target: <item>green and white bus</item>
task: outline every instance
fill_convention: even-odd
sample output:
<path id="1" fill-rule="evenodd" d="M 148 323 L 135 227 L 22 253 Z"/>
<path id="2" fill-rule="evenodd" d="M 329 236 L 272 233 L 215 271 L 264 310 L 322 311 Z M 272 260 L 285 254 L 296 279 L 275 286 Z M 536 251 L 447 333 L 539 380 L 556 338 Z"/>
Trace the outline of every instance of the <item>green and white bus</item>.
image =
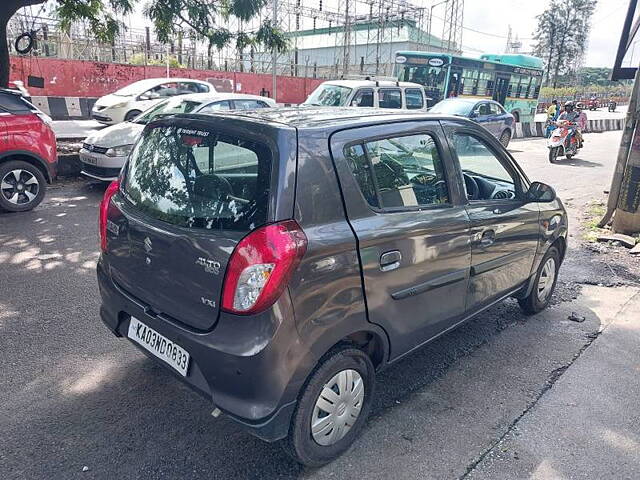
<path id="1" fill-rule="evenodd" d="M 415 82 L 424 86 L 427 96 L 432 99 L 427 103 L 431 106 L 444 98 L 455 97 L 486 99 L 492 99 L 498 102 L 520 122 L 534 121 L 543 73 L 543 59 L 527 55 L 513 54 L 500 54 L 483 55 L 478 59 L 440 53 L 413 51 L 397 51 L 395 59 L 395 76 L 401 81 Z"/>

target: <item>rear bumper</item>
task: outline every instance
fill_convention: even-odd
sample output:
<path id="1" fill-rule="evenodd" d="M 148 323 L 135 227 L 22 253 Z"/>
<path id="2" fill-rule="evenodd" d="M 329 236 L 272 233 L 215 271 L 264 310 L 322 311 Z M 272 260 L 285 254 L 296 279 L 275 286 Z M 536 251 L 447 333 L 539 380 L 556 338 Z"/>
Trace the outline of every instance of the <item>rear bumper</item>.
<path id="1" fill-rule="evenodd" d="M 151 308 L 121 289 L 107 272 L 107 267 L 102 259 L 98 263 L 97 273 L 102 302 L 100 313 L 103 322 L 118 337 L 126 337 L 131 316 L 135 317 L 188 351 L 191 357 L 189 369 L 186 377 L 182 377 L 169 366 L 140 347 L 142 351 L 199 393 L 212 401 L 213 405 L 243 426 L 252 434 L 267 441 L 275 441 L 287 436 L 298 393 L 314 363 L 309 352 L 304 349 L 298 338 L 288 295 L 277 303 L 278 307 L 265 314 L 265 318 L 237 317 L 222 313 L 213 331 L 207 332 L 193 331 L 181 324 L 168 320 L 161 314 L 155 314 Z M 291 317 L 287 318 L 278 317 L 278 310 Z"/>

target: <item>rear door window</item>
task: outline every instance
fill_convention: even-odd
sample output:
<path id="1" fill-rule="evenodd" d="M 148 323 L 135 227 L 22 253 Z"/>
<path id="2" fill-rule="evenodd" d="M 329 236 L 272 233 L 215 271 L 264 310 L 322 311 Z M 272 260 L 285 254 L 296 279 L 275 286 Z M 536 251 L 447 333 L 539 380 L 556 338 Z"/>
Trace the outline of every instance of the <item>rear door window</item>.
<path id="1" fill-rule="evenodd" d="M 266 222 L 272 152 L 264 145 L 244 139 L 197 128 L 187 128 L 175 126 L 164 126 L 148 129 L 132 151 L 123 183 L 123 190 L 127 199 L 145 214 L 168 223 L 190 228 L 221 229 L 248 231 Z"/>
<path id="2" fill-rule="evenodd" d="M 351 102 L 351 106 L 362 107 L 374 107 L 374 93 L 373 89 L 367 88 L 365 89 L 359 89 Z"/>
<path id="3" fill-rule="evenodd" d="M 235 99 L 233 101 L 236 109 L 241 110 L 245 110 L 263 108 L 266 106 L 263 102 L 251 99 Z"/>
<path id="4" fill-rule="evenodd" d="M 405 91 L 406 109 L 420 109 L 424 107 L 422 91 L 416 88 L 414 89 L 406 89 Z"/>
<path id="5" fill-rule="evenodd" d="M 442 160 L 433 136 L 426 134 L 421 134 L 382 139 L 350 146 L 345 149 L 345 156 L 365 198 L 371 206 L 386 209 L 439 205 L 449 203 L 449 195 Z"/>
<path id="6" fill-rule="evenodd" d="M 378 91 L 379 99 L 379 108 L 387 108 L 398 109 L 402 108 L 402 104 L 401 89 L 381 89 Z"/>

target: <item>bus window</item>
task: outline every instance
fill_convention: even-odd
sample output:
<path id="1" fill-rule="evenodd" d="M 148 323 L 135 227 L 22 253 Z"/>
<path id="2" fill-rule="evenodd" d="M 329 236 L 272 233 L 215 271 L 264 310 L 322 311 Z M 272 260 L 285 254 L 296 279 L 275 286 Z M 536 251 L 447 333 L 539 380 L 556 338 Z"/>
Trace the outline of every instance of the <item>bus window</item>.
<path id="1" fill-rule="evenodd" d="M 486 96 L 492 96 L 493 92 L 493 88 L 492 73 L 485 71 L 479 72 L 479 76 L 477 90 L 477 95 Z"/>
<path id="2" fill-rule="evenodd" d="M 477 69 L 470 69 L 466 68 L 463 70 L 462 81 L 462 88 L 461 93 L 464 95 L 478 95 L 478 79 L 479 73 Z"/>
<path id="3" fill-rule="evenodd" d="M 529 87 L 528 98 L 534 99 L 537 98 L 538 93 L 537 92 L 537 88 L 539 88 L 537 85 L 538 81 L 538 77 L 531 77 L 531 82 Z"/>

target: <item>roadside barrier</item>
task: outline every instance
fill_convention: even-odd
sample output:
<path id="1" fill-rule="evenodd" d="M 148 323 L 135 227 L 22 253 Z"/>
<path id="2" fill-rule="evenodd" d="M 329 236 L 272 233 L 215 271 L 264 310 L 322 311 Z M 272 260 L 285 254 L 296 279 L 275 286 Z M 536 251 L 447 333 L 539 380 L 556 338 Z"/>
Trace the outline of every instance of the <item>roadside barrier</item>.
<path id="1" fill-rule="evenodd" d="M 588 120 L 587 126 L 583 133 L 603 132 L 606 131 L 622 130 L 624 126 L 625 118 L 617 118 L 615 119 L 606 119 Z M 516 123 L 515 127 L 515 131 L 511 138 L 544 137 L 545 126 L 545 122 L 527 122 L 523 123 Z"/>
<path id="2" fill-rule="evenodd" d="M 78 97 L 63 97 L 41 96 L 33 96 L 30 101 L 38 108 L 56 120 L 89 119 L 91 114 L 91 109 L 98 98 Z"/>

